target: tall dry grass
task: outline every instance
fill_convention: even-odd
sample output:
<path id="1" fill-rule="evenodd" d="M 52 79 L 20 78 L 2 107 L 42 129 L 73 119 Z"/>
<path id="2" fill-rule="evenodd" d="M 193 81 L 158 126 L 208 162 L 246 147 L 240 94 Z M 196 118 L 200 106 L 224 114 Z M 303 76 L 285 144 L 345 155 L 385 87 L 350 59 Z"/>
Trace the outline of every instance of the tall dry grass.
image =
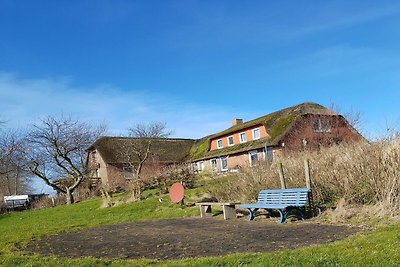
<path id="1" fill-rule="evenodd" d="M 312 186 L 314 202 L 318 205 L 335 205 L 339 199 L 346 204 L 372 206 L 376 215 L 389 216 L 400 216 L 400 138 L 389 140 L 383 140 L 372 143 L 362 143 L 344 144 L 322 149 L 316 152 L 302 152 L 283 156 L 271 163 L 261 162 L 258 166 L 246 169 L 232 178 L 229 182 L 214 188 L 211 193 L 220 200 L 231 201 L 252 202 L 256 201 L 258 192 L 262 189 L 269 189 L 280 188 L 280 183 L 278 171 L 278 163 L 283 163 L 287 187 L 305 187 L 304 168 L 304 160 L 309 158 L 311 169 Z"/>

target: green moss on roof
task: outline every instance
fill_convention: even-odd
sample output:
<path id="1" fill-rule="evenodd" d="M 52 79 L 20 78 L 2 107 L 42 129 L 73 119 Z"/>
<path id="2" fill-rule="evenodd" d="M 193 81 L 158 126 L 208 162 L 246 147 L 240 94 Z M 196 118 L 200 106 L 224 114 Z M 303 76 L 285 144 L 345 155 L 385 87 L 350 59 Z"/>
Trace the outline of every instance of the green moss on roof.
<path id="1" fill-rule="evenodd" d="M 290 115 L 279 118 L 271 127 L 270 127 L 268 132 L 270 136 L 269 138 L 269 142 L 272 143 L 274 143 L 277 138 L 283 135 L 290 125 L 295 119 L 295 117 L 291 115 Z"/>
<path id="2" fill-rule="evenodd" d="M 210 151 L 204 155 L 203 156 L 204 159 L 222 156 L 230 155 L 242 152 L 260 148 L 264 147 L 265 143 L 267 140 L 265 138 L 256 141 L 243 143 L 229 147 L 221 149 Z"/>
<path id="3" fill-rule="evenodd" d="M 209 148 L 210 140 L 211 139 L 207 137 L 202 139 L 201 139 L 194 144 L 190 150 L 189 155 L 189 156 L 192 160 L 200 158 L 206 153 Z"/>

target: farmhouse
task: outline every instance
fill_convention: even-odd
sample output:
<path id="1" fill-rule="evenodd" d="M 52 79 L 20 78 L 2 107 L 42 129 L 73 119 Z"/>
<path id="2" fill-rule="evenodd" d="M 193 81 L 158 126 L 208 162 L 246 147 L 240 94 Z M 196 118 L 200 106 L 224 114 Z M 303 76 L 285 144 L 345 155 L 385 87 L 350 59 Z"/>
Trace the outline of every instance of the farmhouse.
<path id="1" fill-rule="evenodd" d="M 205 137 L 199 140 L 187 139 L 159 139 L 116 137 L 103 137 L 97 140 L 88 150 L 88 164 L 93 170 L 92 176 L 113 187 L 122 186 L 128 181 L 134 178 L 134 171 L 139 161 L 138 154 L 142 153 L 148 142 L 152 141 L 149 160 L 146 161 L 146 171 L 153 171 L 159 166 L 180 163 L 188 163 L 193 172 L 209 171 L 215 173 L 231 171 L 237 171 L 242 167 L 255 165 L 259 160 L 272 160 L 286 151 L 315 150 L 322 146 L 327 146 L 344 142 L 365 140 L 347 121 L 344 117 L 318 104 L 312 103 L 304 103 L 284 109 L 244 123 L 242 119 L 234 119 L 231 127 L 220 132 Z"/>
<path id="2" fill-rule="evenodd" d="M 272 160 L 278 155 L 286 151 L 315 150 L 322 146 L 327 146 L 344 142 L 350 142 L 364 139 L 348 122 L 344 117 L 318 104 L 312 103 L 304 103 L 295 106 L 289 107 L 247 122 L 240 119 L 234 119 L 230 128 L 206 137 L 196 142 L 192 148 L 190 157 L 193 167 L 200 171 L 207 170 L 214 172 L 234 171 L 244 166 L 252 166 L 261 160 Z"/>
<path id="3" fill-rule="evenodd" d="M 134 178 L 134 170 L 138 163 L 145 155 L 148 149 L 148 157 L 142 173 L 151 173 L 163 166 L 173 164 L 180 164 L 188 161 L 189 152 L 195 141 L 190 139 L 151 138 L 112 137 L 101 137 L 87 149 L 87 164 L 91 172 L 90 176 L 96 185 L 96 179 L 104 185 L 108 185 L 112 188 L 125 187 L 127 182 Z"/>

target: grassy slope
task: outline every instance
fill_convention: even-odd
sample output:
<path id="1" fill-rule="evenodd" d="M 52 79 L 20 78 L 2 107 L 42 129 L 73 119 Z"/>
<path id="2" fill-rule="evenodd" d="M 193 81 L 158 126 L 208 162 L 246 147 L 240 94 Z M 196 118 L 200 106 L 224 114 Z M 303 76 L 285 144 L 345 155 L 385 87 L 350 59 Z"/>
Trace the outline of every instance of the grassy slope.
<path id="1" fill-rule="evenodd" d="M 14 250 L 22 246 L 31 239 L 50 234 L 65 231 L 71 231 L 87 227 L 131 221 L 189 216 L 195 215 L 198 211 L 195 207 L 183 209 L 178 206 L 164 202 L 160 204 L 155 197 L 147 200 L 131 204 L 105 209 L 99 209 L 100 199 L 89 200 L 72 206 L 65 206 L 43 210 L 18 213 L 0 216 L 0 266 L 144 266 L 148 265 L 177 266 L 275 266 L 298 265 L 305 266 L 397 266 L 400 262 L 400 254 L 397 250 L 400 246 L 400 225 L 388 227 L 369 234 L 365 234 L 340 242 L 323 246 L 316 246 L 298 250 L 259 254 L 236 254 L 224 257 L 196 259 L 159 263 L 147 260 L 115 261 L 100 260 L 88 258 L 82 259 L 69 259 L 53 257 L 28 256 Z"/>

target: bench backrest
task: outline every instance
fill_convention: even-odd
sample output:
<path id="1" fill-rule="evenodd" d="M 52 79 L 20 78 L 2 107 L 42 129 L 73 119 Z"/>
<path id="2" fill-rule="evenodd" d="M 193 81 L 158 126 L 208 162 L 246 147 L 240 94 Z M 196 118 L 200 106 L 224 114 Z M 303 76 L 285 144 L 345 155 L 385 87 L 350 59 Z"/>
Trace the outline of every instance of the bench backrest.
<path id="1" fill-rule="evenodd" d="M 258 201 L 259 204 L 278 205 L 295 206 L 306 206 L 308 199 L 308 193 L 311 191 L 307 188 L 293 188 L 289 189 L 281 189 L 267 190 L 263 190 L 259 192 Z"/>

